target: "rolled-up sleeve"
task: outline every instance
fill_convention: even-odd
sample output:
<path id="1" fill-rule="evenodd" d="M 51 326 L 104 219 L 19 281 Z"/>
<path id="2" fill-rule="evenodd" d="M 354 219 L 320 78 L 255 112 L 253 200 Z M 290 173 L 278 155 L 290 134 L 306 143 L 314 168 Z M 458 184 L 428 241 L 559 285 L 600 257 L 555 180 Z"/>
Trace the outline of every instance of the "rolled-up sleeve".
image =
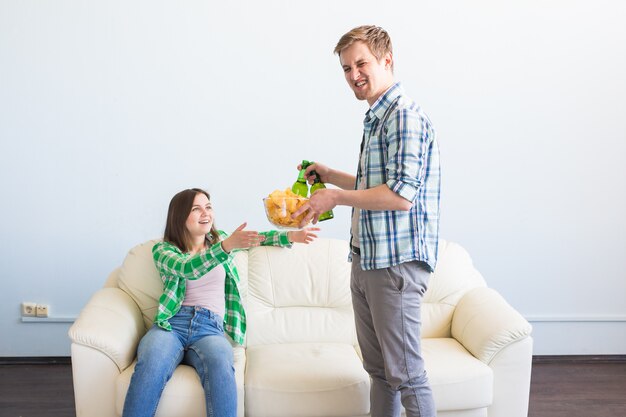
<path id="1" fill-rule="evenodd" d="M 387 122 L 387 154 L 388 158 L 386 166 L 387 178 L 386 184 L 390 189 L 410 202 L 414 202 L 425 177 L 425 159 L 429 141 L 433 139 L 429 122 L 413 109 L 396 109 Z"/>

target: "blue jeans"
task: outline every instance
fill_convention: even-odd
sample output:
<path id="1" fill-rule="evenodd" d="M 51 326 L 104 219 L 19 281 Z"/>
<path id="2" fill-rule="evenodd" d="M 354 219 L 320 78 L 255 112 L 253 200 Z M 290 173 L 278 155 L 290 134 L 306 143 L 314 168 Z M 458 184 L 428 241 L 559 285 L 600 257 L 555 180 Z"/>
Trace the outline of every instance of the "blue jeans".
<path id="1" fill-rule="evenodd" d="M 177 366 L 181 363 L 194 367 L 199 375 L 205 394 L 207 417 L 237 417 L 237 396 L 234 372 L 232 347 L 224 335 L 221 317 L 206 309 L 199 307 L 183 306 L 179 312 L 169 321 L 173 331 L 167 331 L 155 325 L 145 335 L 140 342 L 137 355 L 137 361 L 124 404 L 123 417 L 151 417 L 155 415 L 160 398 L 167 382 L 171 377 Z"/>

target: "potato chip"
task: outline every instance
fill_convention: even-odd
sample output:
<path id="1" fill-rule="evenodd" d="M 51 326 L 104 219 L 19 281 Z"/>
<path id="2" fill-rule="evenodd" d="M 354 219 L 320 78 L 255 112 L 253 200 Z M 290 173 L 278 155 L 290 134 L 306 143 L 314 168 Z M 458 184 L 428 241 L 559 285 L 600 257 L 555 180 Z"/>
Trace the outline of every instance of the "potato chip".
<path id="1" fill-rule="evenodd" d="M 271 223 L 279 228 L 299 228 L 302 220 L 305 216 L 304 212 L 295 219 L 290 216 L 309 200 L 292 192 L 290 188 L 283 190 L 276 190 L 269 194 L 268 198 L 264 198 L 264 204 L 267 218 Z"/>

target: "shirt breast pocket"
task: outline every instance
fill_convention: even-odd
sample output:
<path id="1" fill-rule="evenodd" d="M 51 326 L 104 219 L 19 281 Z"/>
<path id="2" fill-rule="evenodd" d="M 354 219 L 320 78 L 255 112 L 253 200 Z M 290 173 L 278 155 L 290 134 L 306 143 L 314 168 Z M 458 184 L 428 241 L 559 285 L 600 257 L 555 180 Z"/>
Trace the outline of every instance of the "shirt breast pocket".
<path id="1" fill-rule="evenodd" d="M 362 157 L 363 162 L 362 169 L 367 179 L 368 188 L 385 182 L 385 167 L 387 160 L 386 152 L 387 148 L 380 135 L 371 135 L 365 148 Z"/>

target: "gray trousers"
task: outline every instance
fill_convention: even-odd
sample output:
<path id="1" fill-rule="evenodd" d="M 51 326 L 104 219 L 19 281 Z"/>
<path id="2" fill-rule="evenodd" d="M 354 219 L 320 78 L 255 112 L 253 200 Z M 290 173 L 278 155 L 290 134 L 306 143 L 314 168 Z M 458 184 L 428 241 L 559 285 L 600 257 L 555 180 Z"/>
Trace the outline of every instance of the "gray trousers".
<path id="1" fill-rule="evenodd" d="M 421 322 L 421 305 L 430 275 L 430 271 L 427 265 L 418 261 L 409 262 L 383 269 L 373 270 L 362 270 L 360 264 L 360 256 L 353 253 L 351 280 L 351 289 L 357 336 L 363 357 L 364 367 L 370 376 L 372 383 L 370 396 L 372 417 L 400 417 L 401 405 L 405 408 L 407 417 L 432 417 L 437 415 L 431 389 L 425 370 L 420 344 Z"/>

